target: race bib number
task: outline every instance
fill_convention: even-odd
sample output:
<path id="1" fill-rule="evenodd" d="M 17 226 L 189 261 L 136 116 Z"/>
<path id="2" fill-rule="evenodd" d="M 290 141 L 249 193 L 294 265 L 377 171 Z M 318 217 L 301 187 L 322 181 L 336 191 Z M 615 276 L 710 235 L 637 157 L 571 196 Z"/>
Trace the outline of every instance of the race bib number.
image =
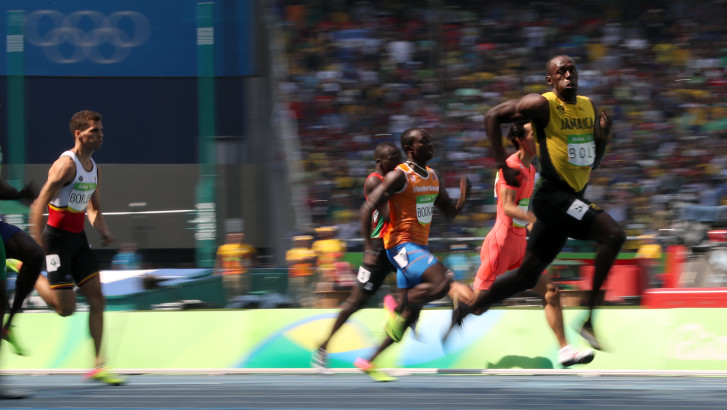
<path id="1" fill-rule="evenodd" d="M 422 195 L 418 196 L 417 195 L 416 204 L 417 219 L 420 224 L 430 224 L 432 220 L 433 208 L 434 202 L 436 198 L 436 195 Z"/>
<path id="2" fill-rule="evenodd" d="M 85 211 L 88 203 L 90 199 L 96 188 L 96 183 L 94 182 L 90 183 L 78 182 L 74 184 L 74 188 L 70 194 L 68 202 L 68 206 L 72 209 L 79 211 Z"/>
<path id="3" fill-rule="evenodd" d="M 519 209 L 525 213 L 529 212 L 528 211 L 530 198 L 525 198 L 525 199 L 521 199 L 518 203 L 518 209 Z M 528 221 L 523 219 L 515 218 L 513 218 L 513 226 L 522 228 L 527 227 L 528 223 Z"/>
<path id="4" fill-rule="evenodd" d="M 408 259 L 407 252 L 405 247 L 401 247 L 403 248 L 394 257 L 395 262 L 399 265 L 399 267 L 403 269 L 404 268 L 408 265 Z"/>
<path id="5" fill-rule="evenodd" d="M 357 280 L 362 283 L 366 283 L 370 280 L 371 272 L 363 267 L 364 266 L 360 266 L 358 271 Z"/>
<path id="6" fill-rule="evenodd" d="M 567 214 L 571 216 L 580 221 L 586 213 L 589 207 L 589 205 L 584 202 L 580 200 L 576 199 L 567 210 Z"/>
<path id="7" fill-rule="evenodd" d="M 61 262 L 58 254 L 53 254 L 49 255 L 46 255 L 46 269 L 48 273 L 57 271 L 60 267 L 61 266 Z"/>
<path id="8" fill-rule="evenodd" d="M 582 134 L 578 135 L 567 135 L 567 144 L 569 164 L 578 167 L 585 167 L 590 166 L 593 164 L 595 157 L 595 141 L 592 134 Z"/>

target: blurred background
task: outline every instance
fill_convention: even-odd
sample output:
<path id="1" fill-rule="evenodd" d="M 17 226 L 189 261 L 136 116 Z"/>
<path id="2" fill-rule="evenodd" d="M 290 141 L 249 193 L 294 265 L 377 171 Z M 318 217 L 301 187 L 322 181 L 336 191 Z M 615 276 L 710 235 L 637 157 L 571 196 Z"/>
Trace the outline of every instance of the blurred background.
<path id="1" fill-rule="evenodd" d="M 3 150 L 3 177 L 18 187 L 28 179 L 42 185 L 51 163 L 74 143 L 67 127 L 72 113 L 89 108 L 104 115 L 104 145 L 94 156 L 103 169 L 102 204 L 117 242 L 105 249 L 93 231 L 88 236 L 105 269 L 208 269 L 225 279 L 225 300 L 265 290 L 283 294 L 292 305 L 333 307 L 352 284 L 360 256 L 358 209 L 363 200 L 363 179 L 374 169 L 373 148 L 380 141 L 399 143 L 400 132 L 412 126 L 426 127 L 434 137 L 435 157 L 430 163 L 452 188 L 463 173 L 473 182 L 472 198 L 454 223 L 434 217 L 431 247 L 467 282 L 477 270 L 479 245 L 494 222 L 494 163 L 483 125 L 484 113 L 503 100 L 548 91 L 544 78 L 545 63 L 556 54 L 569 54 L 579 65 L 580 93 L 589 96 L 614 119 L 613 139 L 602 167 L 594 172 L 585 196 L 605 209 L 626 228 L 630 240 L 624 248 L 621 265 L 634 267 L 636 288 L 616 302 L 643 296 L 647 288 L 670 286 L 727 286 L 727 252 L 721 247 L 727 202 L 727 18 L 725 1 L 506 1 L 223 0 L 207 3 L 183 0 L 131 0 L 120 2 L 5 0 L 0 5 L 0 20 L 7 39 L 0 47 L 0 144 Z M 576 287 L 585 276 L 594 246 L 572 241 L 552 270 Z M 26 224 L 27 208 L 4 200 L 0 208 L 11 223 Z M 288 289 L 289 275 L 315 278 L 294 284 L 305 289 Z"/>

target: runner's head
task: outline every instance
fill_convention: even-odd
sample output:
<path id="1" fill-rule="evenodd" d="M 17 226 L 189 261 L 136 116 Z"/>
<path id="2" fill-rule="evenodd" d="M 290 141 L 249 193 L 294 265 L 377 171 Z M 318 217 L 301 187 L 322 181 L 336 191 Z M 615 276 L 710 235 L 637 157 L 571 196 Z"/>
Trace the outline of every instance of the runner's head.
<path id="1" fill-rule="evenodd" d="M 376 170 L 380 175 L 384 175 L 392 170 L 403 161 L 400 150 L 391 142 L 381 142 L 376 147 L 374 153 L 374 157 L 376 164 Z"/>
<path id="2" fill-rule="evenodd" d="M 568 55 L 559 55 L 551 59 L 546 65 L 546 82 L 553 87 L 553 91 L 561 100 L 574 104 L 578 89 L 578 74 L 575 63 Z"/>
<path id="3" fill-rule="evenodd" d="M 411 128 L 404 131 L 401 136 L 401 144 L 402 148 L 407 155 L 407 159 L 416 162 L 421 162 L 425 163 L 433 158 L 433 147 L 430 134 L 424 128 Z"/>
<path id="4" fill-rule="evenodd" d="M 535 146 L 534 135 L 532 131 L 532 126 L 530 122 L 522 122 L 520 123 L 512 123 L 508 131 L 507 136 L 517 150 L 521 150 L 530 155 L 535 155 Z"/>

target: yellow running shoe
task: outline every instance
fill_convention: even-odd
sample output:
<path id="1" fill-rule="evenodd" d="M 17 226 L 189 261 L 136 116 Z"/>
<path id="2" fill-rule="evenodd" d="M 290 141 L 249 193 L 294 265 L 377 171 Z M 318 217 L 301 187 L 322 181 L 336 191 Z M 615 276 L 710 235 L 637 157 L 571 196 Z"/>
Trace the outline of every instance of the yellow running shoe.
<path id="1" fill-rule="evenodd" d="M 2 339 L 6 340 L 13 348 L 15 353 L 20 356 L 26 356 L 28 353 L 17 340 L 13 331 L 13 325 L 9 328 L 2 328 Z"/>
<path id="2" fill-rule="evenodd" d="M 406 330 L 404 317 L 403 319 L 398 313 L 394 312 L 389 318 L 385 326 L 385 331 L 388 336 L 395 342 L 399 342 L 402 338 Z"/>
<path id="3" fill-rule="evenodd" d="M 354 366 L 358 368 L 363 372 L 370 376 L 374 381 L 380 382 L 384 382 L 395 381 L 396 378 L 386 373 L 379 370 L 374 364 L 367 360 L 362 358 L 357 358 L 354 362 Z"/>
<path id="4" fill-rule="evenodd" d="M 110 371 L 104 367 L 98 367 L 87 373 L 84 377 L 86 380 L 93 381 L 97 381 L 111 385 L 117 386 L 125 383 L 126 379 Z"/>

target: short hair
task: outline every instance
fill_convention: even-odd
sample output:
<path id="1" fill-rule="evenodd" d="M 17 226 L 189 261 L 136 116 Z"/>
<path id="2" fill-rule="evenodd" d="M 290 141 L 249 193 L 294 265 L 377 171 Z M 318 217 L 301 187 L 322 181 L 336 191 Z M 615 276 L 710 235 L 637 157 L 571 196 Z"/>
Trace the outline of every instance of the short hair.
<path id="1" fill-rule="evenodd" d="M 374 155 L 374 159 L 378 161 L 387 151 L 393 148 L 393 149 L 398 150 L 398 149 L 395 144 L 387 141 L 383 142 L 380 142 L 375 148 Z"/>
<path id="2" fill-rule="evenodd" d="M 402 132 L 400 140 L 401 148 L 406 152 L 405 146 L 412 144 L 415 137 L 418 132 L 420 135 L 429 134 L 426 130 L 422 128 L 409 128 Z"/>
<path id="3" fill-rule="evenodd" d="M 99 113 L 89 110 L 83 110 L 73 115 L 70 121 L 70 131 L 73 136 L 76 130 L 85 130 L 88 125 L 89 121 L 99 121 L 103 118 Z"/>
<path id="4" fill-rule="evenodd" d="M 511 142 L 518 151 L 519 149 L 519 142 L 516 140 L 520 139 L 525 138 L 527 134 L 524 128 L 525 122 L 519 122 L 517 123 L 512 123 L 509 128 L 507 135 L 507 137 Z"/>

